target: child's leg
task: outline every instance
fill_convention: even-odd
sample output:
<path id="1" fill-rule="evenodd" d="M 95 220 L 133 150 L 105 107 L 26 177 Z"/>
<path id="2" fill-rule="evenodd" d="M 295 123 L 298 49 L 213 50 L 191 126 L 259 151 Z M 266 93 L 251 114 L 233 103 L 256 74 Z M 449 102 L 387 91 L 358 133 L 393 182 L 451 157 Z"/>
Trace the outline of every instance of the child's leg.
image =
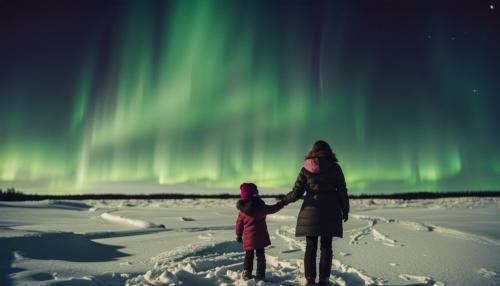
<path id="1" fill-rule="evenodd" d="M 261 278 L 262 279 L 265 277 L 266 267 L 265 251 L 264 248 L 260 248 L 262 249 L 256 249 L 257 265 L 257 269 L 256 274 L 257 278 Z"/>
<path id="2" fill-rule="evenodd" d="M 243 278 L 246 279 L 250 279 L 252 274 L 253 268 L 254 250 L 250 250 L 245 252 L 244 265 L 244 269 Z"/>

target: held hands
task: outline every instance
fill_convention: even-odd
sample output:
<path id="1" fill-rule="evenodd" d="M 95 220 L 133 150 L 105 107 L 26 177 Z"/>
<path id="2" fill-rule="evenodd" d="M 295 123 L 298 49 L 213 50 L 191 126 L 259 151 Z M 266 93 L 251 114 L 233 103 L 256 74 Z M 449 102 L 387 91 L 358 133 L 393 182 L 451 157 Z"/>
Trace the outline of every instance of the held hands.
<path id="1" fill-rule="evenodd" d="M 282 207 L 284 207 L 288 204 L 283 200 L 278 200 L 277 202 L 279 205 L 280 203 Z"/>
<path id="2" fill-rule="evenodd" d="M 285 207 L 288 204 L 285 200 L 285 195 L 279 195 L 276 197 L 276 201 L 279 202 L 281 202 Z"/>
<path id="3" fill-rule="evenodd" d="M 242 243 L 242 237 L 241 236 L 237 236 L 236 239 L 237 242 Z"/>
<path id="4" fill-rule="evenodd" d="M 276 199 L 279 202 L 284 206 L 288 205 L 288 204 L 285 200 L 285 195 L 281 194 L 282 195 L 278 195 Z"/>

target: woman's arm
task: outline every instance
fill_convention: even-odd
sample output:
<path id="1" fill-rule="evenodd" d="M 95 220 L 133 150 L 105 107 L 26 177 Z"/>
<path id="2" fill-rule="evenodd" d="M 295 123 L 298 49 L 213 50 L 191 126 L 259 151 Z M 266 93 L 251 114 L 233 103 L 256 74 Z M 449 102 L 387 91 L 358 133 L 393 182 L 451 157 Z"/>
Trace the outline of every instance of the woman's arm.
<path id="1" fill-rule="evenodd" d="M 339 197 L 343 215 L 345 221 L 346 219 L 347 221 L 347 216 L 350 210 L 349 201 L 347 193 L 347 189 L 344 175 L 340 166 L 341 165 L 336 165 L 338 166 L 337 179 L 337 190 Z"/>
<path id="2" fill-rule="evenodd" d="M 303 195 L 306 190 L 306 183 L 307 179 L 303 173 L 303 169 L 302 168 L 298 176 L 294 185 L 293 190 L 286 195 L 285 196 L 283 200 L 284 204 L 288 204 L 296 201 L 303 197 Z"/>

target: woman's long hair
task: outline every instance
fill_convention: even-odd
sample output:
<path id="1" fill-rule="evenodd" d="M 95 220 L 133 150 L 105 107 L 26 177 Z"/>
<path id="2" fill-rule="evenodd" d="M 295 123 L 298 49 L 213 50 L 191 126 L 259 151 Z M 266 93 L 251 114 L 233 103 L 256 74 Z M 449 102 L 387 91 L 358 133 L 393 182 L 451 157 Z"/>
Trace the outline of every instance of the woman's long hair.
<path id="1" fill-rule="evenodd" d="M 322 140 L 317 140 L 319 141 L 316 141 L 308 152 L 306 156 L 306 159 L 316 158 L 323 157 L 331 157 L 335 162 L 339 162 L 336 156 L 332 151 L 331 147 L 330 146 L 326 141 Z"/>

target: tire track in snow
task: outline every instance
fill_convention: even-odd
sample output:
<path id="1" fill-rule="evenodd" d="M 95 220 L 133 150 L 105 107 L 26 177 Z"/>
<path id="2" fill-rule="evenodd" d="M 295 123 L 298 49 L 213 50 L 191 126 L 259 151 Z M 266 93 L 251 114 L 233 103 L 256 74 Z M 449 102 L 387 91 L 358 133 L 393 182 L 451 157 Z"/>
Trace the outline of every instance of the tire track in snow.
<path id="1" fill-rule="evenodd" d="M 422 231 L 434 232 L 450 236 L 461 239 L 468 240 L 487 245 L 494 246 L 500 246 L 500 241 L 495 239 L 475 234 L 473 234 L 449 228 L 438 226 L 432 224 L 408 221 L 396 221 L 396 222 L 413 230 Z"/>
<path id="2" fill-rule="evenodd" d="M 384 217 L 352 214 L 351 217 L 362 220 L 368 221 L 368 226 L 351 236 L 350 244 L 357 244 L 362 237 L 372 234 L 375 240 L 382 241 L 384 245 L 392 246 L 396 246 L 397 240 L 393 240 L 374 228 L 376 224 L 385 223 L 395 223 L 406 227 L 416 231 L 423 231 L 434 232 L 455 237 L 456 238 L 473 241 L 483 244 L 494 246 L 500 246 L 500 241 L 495 239 L 450 228 L 439 226 L 433 224 L 402 220 L 394 219 L 388 219 Z"/>
<path id="3" fill-rule="evenodd" d="M 392 239 L 375 228 L 375 225 L 382 223 L 393 223 L 397 221 L 393 219 L 387 219 L 383 217 L 369 216 L 363 215 L 353 214 L 350 216 L 356 219 L 368 221 L 368 226 L 363 228 L 359 231 L 350 236 L 351 237 L 350 244 L 358 244 L 362 238 L 371 234 L 376 241 L 381 241 L 383 245 L 390 246 L 390 247 L 403 246 L 397 244 L 397 240 Z"/>
<path id="4" fill-rule="evenodd" d="M 353 214 L 350 216 L 360 220 L 364 220 L 368 221 L 368 226 L 360 229 L 361 230 L 351 235 L 350 244 L 358 244 L 361 239 L 366 236 L 372 234 L 374 239 L 380 241 L 385 245 L 393 247 L 397 245 L 397 241 L 390 238 L 378 230 L 375 229 L 375 225 L 384 223 L 389 224 L 395 223 L 415 231 L 423 231 L 441 233 L 439 234 L 448 235 L 460 239 L 468 240 L 492 246 L 500 246 L 500 241 L 495 239 L 475 234 L 465 232 L 428 223 L 424 223 L 386 218 L 378 216 L 373 216 Z"/>

